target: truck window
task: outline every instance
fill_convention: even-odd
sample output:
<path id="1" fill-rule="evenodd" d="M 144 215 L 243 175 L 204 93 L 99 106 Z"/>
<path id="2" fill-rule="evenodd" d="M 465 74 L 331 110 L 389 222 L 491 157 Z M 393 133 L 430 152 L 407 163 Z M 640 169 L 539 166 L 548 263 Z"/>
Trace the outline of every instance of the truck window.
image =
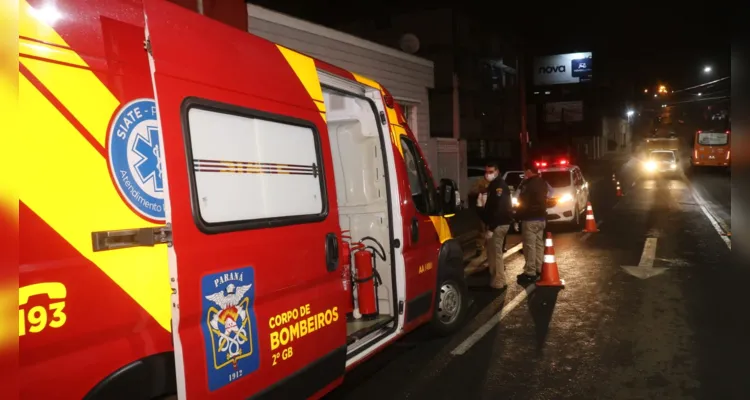
<path id="1" fill-rule="evenodd" d="M 207 106 L 197 99 L 195 104 L 186 105 L 186 143 L 188 147 L 193 201 L 193 211 L 205 231 L 222 225 L 221 231 L 227 231 L 227 225 L 233 225 L 235 229 L 248 229 L 253 227 L 305 222 L 324 219 L 328 208 L 322 171 L 319 139 L 314 128 L 301 122 L 250 110 L 214 104 Z"/>
<path id="2" fill-rule="evenodd" d="M 651 160 L 656 161 L 673 161 L 675 160 L 674 155 L 673 153 L 669 152 L 652 152 L 651 155 Z"/>
<path id="3" fill-rule="evenodd" d="M 419 154 L 415 142 L 402 135 L 401 140 L 406 166 L 412 198 L 416 208 L 421 213 L 427 215 L 432 215 L 437 214 L 436 198 L 437 198 L 435 186 L 433 181 L 427 172 L 425 164 Z"/>

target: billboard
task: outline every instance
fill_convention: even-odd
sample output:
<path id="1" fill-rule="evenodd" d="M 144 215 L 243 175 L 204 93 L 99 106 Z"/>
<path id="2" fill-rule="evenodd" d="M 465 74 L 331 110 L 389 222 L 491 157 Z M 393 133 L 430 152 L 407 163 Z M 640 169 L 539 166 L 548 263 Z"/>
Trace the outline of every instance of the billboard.
<path id="1" fill-rule="evenodd" d="M 535 86 L 578 83 L 587 81 L 592 78 L 592 52 L 581 52 L 539 57 L 535 57 L 533 65 L 533 82 Z"/>
<path id="2" fill-rule="evenodd" d="M 554 102 L 545 104 L 545 122 L 578 122 L 583 120 L 583 105 L 581 101 L 570 101 L 566 102 Z"/>

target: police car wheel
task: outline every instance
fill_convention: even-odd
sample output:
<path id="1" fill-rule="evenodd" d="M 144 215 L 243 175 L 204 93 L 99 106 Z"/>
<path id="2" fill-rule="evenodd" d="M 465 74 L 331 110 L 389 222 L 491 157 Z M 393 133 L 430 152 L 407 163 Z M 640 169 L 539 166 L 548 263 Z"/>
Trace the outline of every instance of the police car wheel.
<path id="1" fill-rule="evenodd" d="M 468 290 L 461 270 L 454 270 L 440 278 L 437 287 L 433 317 L 431 322 L 433 331 L 437 334 L 441 336 L 452 334 L 460 328 L 467 314 L 469 305 Z"/>

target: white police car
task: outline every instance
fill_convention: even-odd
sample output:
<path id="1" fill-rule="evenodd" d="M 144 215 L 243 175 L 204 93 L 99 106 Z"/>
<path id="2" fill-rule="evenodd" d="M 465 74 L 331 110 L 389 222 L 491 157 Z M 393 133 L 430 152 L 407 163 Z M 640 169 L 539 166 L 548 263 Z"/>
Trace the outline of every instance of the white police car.
<path id="1" fill-rule="evenodd" d="M 576 227 L 580 227 L 585 220 L 586 205 L 589 200 L 589 185 L 578 166 L 570 165 L 565 159 L 547 166 L 540 166 L 540 175 L 549 185 L 551 189 L 547 204 L 547 223 L 568 223 Z"/>
<path id="2" fill-rule="evenodd" d="M 548 184 L 551 191 L 548 195 L 547 206 L 547 223 L 567 223 L 577 227 L 581 226 L 585 219 L 586 206 L 589 199 L 589 185 L 578 166 L 570 165 L 566 158 L 555 162 L 536 162 L 541 176 Z M 521 190 L 517 188 L 514 195 L 516 199 Z"/>

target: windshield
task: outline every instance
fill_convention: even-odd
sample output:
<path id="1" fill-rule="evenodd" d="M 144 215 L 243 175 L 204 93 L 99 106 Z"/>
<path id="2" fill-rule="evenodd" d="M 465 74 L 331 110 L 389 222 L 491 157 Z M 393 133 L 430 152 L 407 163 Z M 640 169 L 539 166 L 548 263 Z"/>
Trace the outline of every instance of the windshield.
<path id="1" fill-rule="evenodd" d="M 703 132 L 698 134 L 698 144 L 706 146 L 722 146 L 728 144 L 728 134 L 721 132 Z"/>
<path id="2" fill-rule="evenodd" d="M 650 156 L 651 160 L 656 161 L 674 161 L 674 154 L 670 152 L 652 152 Z"/>
<path id="3" fill-rule="evenodd" d="M 558 188 L 567 187 L 572 185 L 571 176 L 570 171 L 549 171 L 541 173 L 542 178 L 553 188 Z"/>
<path id="4" fill-rule="evenodd" d="M 519 183 L 520 183 L 522 179 L 523 173 L 519 172 L 510 172 L 512 173 L 508 173 L 505 179 L 506 184 L 513 187 L 517 187 Z"/>

